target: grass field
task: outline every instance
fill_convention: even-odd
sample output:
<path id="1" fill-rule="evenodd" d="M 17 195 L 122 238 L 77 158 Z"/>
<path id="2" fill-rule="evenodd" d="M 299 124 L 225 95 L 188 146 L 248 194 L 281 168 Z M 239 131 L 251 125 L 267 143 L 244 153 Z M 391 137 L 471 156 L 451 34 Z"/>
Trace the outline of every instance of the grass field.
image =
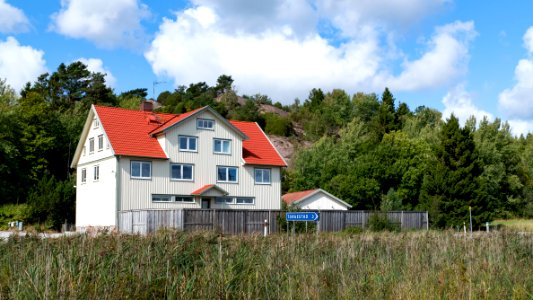
<path id="1" fill-rule="evenodd" d="M 508 229 L 520 231 L 524 231 L 533 232 L 533 219 L 512 219 L 510 220 L 497 220 L 492 222 L 491 225 L 494 226 L 499 226 L 505 228 L 503 229 Z"/>
<path id="2" fill-rule="evenodd" d="M 0 299 L 268 299 L 512 299 L 533 299 L 533 235 L 511 232 L 477 233 L 472 240 L 454 232 L 429 232 L 338 234 L 275 236 L 220 237 L 213 233 L 196 233 L 162 232 L 147 237 L 110 235 L 91 237 L 84 235 L 58 239 L 12 238 L 0 243 Z"/>

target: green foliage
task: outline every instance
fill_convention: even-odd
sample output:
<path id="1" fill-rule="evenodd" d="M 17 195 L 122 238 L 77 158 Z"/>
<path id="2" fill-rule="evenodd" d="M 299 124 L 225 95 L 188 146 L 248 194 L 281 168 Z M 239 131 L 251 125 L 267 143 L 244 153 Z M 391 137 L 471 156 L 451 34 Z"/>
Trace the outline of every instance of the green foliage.
<path id="1" fill-rule="evenodd" d="M 264 117 L 266 125 L 265 126 L 265 133 L 270 134 L 281 136 L 289 136 L 291 129 L 291 124 L 289 119 L 285 117 L 279 116 L 278 114 L 270 113 L 265 113 Z"/>
<path id="2" fill-rule="evenodd" d="M 73 180 L 57 181 L 54 177 L 44 176 L 30 192 L 28 196 L 28 220 L 33 223 L 44 223 L 47 228 L 59 230 L 64 222 L 73 223 L 75 212 L 75 190 L 74 186 L 75 182 Z"/>
<path id="3" fill-rule="evenodd" d="M 0 230 L 4 230 L 8 229 L 8 222 L 21 221 L 26 222 L 28 219 L 27 212 L 28 214 L 28 209 L 26 204 L 8 204 L 0 206 Z"/>

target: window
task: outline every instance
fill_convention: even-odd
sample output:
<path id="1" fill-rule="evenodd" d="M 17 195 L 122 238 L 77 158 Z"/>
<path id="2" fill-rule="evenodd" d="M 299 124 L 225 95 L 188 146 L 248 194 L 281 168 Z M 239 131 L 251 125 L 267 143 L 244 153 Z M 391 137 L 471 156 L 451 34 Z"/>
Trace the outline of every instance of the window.
<path id="1" fill-rule="evenodd" d="M 172 200 L 172 196 L 170 195 L 152 195 L 152 201 L 155 202 L 171 202 Z"/>
<path id="2" fill-rule="evenodd" d="M 194 202 L 194 198 L 191 196 L 175 196 L 175 202 L 183 202 L 190 203 Z"/>
<path id="3" fill-rule="evenodd" d="M 187 164 L 172 164 L 171 167 L 171 179 L 178 180 L 193 180 L 193 165 Z"/>
<path id="4" fill-rule="evenodd" d="M 89 154 L 95 153 L 94 152 L 94 138 L 90 138 L 89 141 Z"/>
<path id="5" fill-rule="evenodd" d="M 226 167 L 220 166 L 218 167 L 217 168 L 217 181 L 220 182 L 237 183 L 238 181 L 238 171 L 237 167 Z"/>
<path id="6" fill-rule="evenodd" d="M 150 179 L 151 177 L 151 162 L 141 161 L 131 161 L 131 176 L 132 178 L 145 179 Z"/>
<path id="7" fill-rule="evenodd" d="M 180 151 L 184 151 L 197 152 L 197 137 L 189 136 L 179 136 L 179 149 Z"/>
<path id="8" fill-rule="evenodd" d="M 102 151 L 103 149 L 103 135 L 99 135 L 98 138 L 98 151 Z"/>
<path id="9" fill-rule="evenodd" d="M 223 154 L 231 154 L 231 140 L 215 139 L 214 140 L 214 153 Z"/>
<path id="10" fill-rule="evenodd" d="M 234 202 L 233 203 L 234 198 L 232 197 L 216 197 L 215 199 L 215 203 L 218 204 L 233 204 Z"/>
<path id="11" fill-rule="evenodd" d="M 253 205 L 255 199 L 252 197 L 216 197 L 215 199 L 215 203 L 218 204 L 236 204 Z"/>
<path id="12" fill-rule="evenodd" d="M 98 128 L 100 125 L 100 123 L 98 119 L 96 117 L 93 121 L 93 126 L 94 128 Z"/>
<path id="13" fill-rule="evenodd" d="M 252 197 L 237 197 L 236 199 L 236 203 L 239 204 L 254 204 L 254 198 Z"/>
<path id="14" fill-rule="evenodd" d="M 194 198 L 192 196 L 166 195 L 157 194 L 153 194 L 152 197 L 152 201 L 155 202 L 177 202 L 188 203 L 192 203 L 194 202 Z"/>
<path id="15" fill-rule="evenodd" d="M 81 183 L 86 183 L 86 168 L 82 168 L 81 171 Z"/>
<path id="16" fill-rule="evenodd" d="M 98 181 L 99 179 L 99 165 L 95 165 L 94 168 L 94 178 L 93 176 L 94 181 Z"/>
<path id="17" fill-rule="evenodd" d="M 214 120 L 208 119 L 197 119 L 197 128 L 200 129 L 204 129 L 213 130 L 214 128 Z"/>
<path id="18" fill-rule="evenodd" d="M 255 183 L 258 184 L 270 184 L 271 182 L 271 170 L 269 169 L 255 169 Z"/>

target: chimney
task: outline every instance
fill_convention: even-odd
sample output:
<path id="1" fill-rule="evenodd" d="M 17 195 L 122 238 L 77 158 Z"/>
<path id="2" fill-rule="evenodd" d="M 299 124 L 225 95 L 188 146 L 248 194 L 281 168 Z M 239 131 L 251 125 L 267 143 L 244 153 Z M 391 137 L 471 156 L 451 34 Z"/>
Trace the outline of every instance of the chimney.
<path id="1" fill-rule="evenodd" d="M 143 100 L 140 104 L 140 110 L 143 111 L 148 112 L 152 112 L 153 110 L 153 102 L 149 100 Z"/>

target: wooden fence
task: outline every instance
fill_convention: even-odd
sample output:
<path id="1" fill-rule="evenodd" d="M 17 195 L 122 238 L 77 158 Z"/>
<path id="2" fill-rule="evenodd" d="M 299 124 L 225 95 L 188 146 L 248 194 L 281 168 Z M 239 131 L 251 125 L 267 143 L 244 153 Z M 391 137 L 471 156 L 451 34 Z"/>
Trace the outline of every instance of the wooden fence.
<path id="1" fill-rule="evenodd" d="M 213 230 L 228 234 L 250 234 L 263 232 L 266 219 L 269 233 L 277 233 L 285 229 L 279 226 L 285 222 L 285 211 L 275 210 L 238 210 L 206 209 L 175 209 L 173 210 L 139 210 L 123 211 L 119 213 L 119 231 L 126 233 L 133 233 L 146 234 L 154 232 L 160 228 L 174 228 L 185 231 L 204 230 Z M 402 230 L 419 229 L 428 229 L 428 212 L 412 211 L 394 211 L 385 213 L 368 211 L 337 211 L 328 210 L 319 212 L 320 218 L 316 225 L 319 231 L 341 231 L 349 227 L 357 227 L 366 228 L 370 217 L 375 214 L 385 215 L 389 221 L 399 226 Z"/>

